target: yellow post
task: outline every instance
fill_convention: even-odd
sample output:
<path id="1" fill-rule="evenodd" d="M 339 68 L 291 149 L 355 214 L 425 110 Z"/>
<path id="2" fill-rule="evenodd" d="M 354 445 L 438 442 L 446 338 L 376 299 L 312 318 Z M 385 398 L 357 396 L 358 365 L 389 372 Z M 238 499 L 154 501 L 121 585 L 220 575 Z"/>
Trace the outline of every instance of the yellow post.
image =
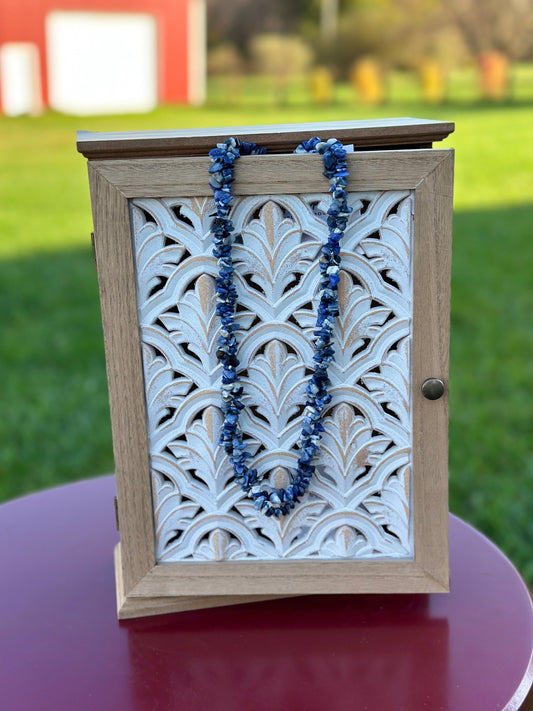
<path id="1" fill-rule="evenodd" d="M 384 87 L 382 75 L 379 66 L 375 60 L 371 58 L 365 58 L 355 62 L 353 66 L 351 75 L 352 83 L 360 99 L 365 103 L 374 105 L 382 102 L 384 98 Z"/>
<path id="2" fill-rule="evenodd" d="M 445 96 L 446 80 L 444 71 L 440 62 L 429 58 L 423 58 L 419 67 L 419 78 L 424 99 L 428 102 L 434 104 L 441 103 Z"/>
<path id="3" fill-rule="evenodd" d="M 326 67 L 321 66 L 313 69 L 310 76 L 310 88 L 313 101 L 318 104 L 331 104 L 333 97 L 334 83 L 331 71 Z"/>

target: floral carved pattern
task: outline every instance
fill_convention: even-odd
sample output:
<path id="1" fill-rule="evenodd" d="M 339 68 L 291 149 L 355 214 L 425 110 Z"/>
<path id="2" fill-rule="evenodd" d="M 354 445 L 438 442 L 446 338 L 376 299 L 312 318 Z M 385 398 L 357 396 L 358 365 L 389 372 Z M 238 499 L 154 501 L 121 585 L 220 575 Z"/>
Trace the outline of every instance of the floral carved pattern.
<path id="1" fill-rule="evenodd" d="M 342 244 L 343 270 L 339 287 L 340 314 L 335 331 L 335 360 L 330 367 L 332 401 L 327 410 L 316 475 L 307 493 L 289 516 L 277 520 L 259 513 L 232 478 L 232 468 L 218 442 L 222 417 L 220 409 L 220 368 L 215 354 L 218 329 L 215 313 L 217 264 L 211 253 L 210 226 L 214 210 L 212 198 L 138 199 L 131 202 L 139 313 L 144 369 L 158 561 L 212 560 L 412 557 L 410 494 L 411 439 L 410 364 L 412 308 L 411 262 L 414 205 L 410 191 L 351 193 L 348 200 L 354 211 Z M 248 450 L 254 454 L 253 464 L 277 487 L 288 484 L 288 472 L 295 468 L 306 384 L 313 356 L 312 335 L 315 324 L 319 278 L 318 255 L 326 234 L 327 194 L 248 197 L 235 199 L 231 215 L 236 229 L 234 252 L 238 293 L 239 351 L 246 406 L 240 419 Z"/>

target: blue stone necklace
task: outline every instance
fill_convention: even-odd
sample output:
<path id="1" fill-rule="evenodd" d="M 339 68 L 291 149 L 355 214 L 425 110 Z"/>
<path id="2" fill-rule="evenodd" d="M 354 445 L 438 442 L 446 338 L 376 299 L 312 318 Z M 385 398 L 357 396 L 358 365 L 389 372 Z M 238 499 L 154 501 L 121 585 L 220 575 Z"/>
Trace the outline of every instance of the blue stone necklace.
<path id="1" fill-rule="evenodd" d="M 306 400 L 299 443 L 299 456 L 295 473 L 291 473 L 291 481 L 287 487 L 278 489 L 262 483 L 263 478 L 255 468 L 248 468 L 246 461 L 251 455 L 246 449 L 239 423 L 239 415 L 245 406 L 242 401 L 243 388 L 239 381 L 237 352 L 238 344 L 236 334 L 240 327 L 235 319 L 237 292 L 233 279 L 234 269 L 232 257 L 233 225 L 230 216 L 230 207 L 234 177 L 234 162 L 242 155 L 264 154 L 267 149 L 231 137 L 210 151 L 210 186 L 213 190 L 217 214 L 212 223 L 213 256 L 218 260 L 216 313 L 220 320 L 217 355 L 222 366 L 221 407 L 224 417 L 219 444 L 223 447 L 233 467 L 234 479 L 254 502 L 254 506 L 268 516 L 287 515 L 307 489 L 315 468 L 312 462 L 317 455 L 323 427 L 323 410 L 332 401 L 328 389 L 328 366 L 334 356 L 332 333 L 336 318 L 339 314 L 338 291 L 340 261 L 340 245 L 351 210 L 346 201 L 347 178 L 346 149 L 334 137 L 325 142 L 316 137 L 301 143 L 294 153 L 318 153 L 322 155 L 325 175 L 330 182 L 331 204 L 327 212 L 328 239 L 321 249 L 319 264 L 321 274 L 320 297 L 314 334 L 313 371 L 306 386 Z"/>

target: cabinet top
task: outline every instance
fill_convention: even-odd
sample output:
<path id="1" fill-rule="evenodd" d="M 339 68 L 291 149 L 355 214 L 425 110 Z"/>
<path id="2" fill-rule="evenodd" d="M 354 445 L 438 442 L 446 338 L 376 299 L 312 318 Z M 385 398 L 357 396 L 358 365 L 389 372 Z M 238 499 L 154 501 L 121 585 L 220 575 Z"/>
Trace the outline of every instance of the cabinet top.
<path id="1" fill-rule="evenodd" d="M 78 131 L 77 148 L 87 159 L 114 159 L 204 155 L 219 142 L 233 136 L 265 146 L 269 153 L 290 153 L 301 141 L 316 135 L 326 138 L 334 137 L 346 144 L 353 144 L 355 150 L 411 148 L 429 148 L 434 141 L 444 140 L 454 129 L 454 123 L 403 117 L 388 119 L 310 123 L 184 129 L 179 130 L 125 132 L 100 132 Z"/>

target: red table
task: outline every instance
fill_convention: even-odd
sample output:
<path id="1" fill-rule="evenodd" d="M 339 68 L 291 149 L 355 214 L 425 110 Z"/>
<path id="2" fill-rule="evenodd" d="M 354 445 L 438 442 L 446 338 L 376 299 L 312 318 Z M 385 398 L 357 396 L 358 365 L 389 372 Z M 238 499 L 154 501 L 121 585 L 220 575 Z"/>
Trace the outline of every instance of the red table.
<path id="1" fill-rule="evenodd" d="M 115 615 L 113 547 L 118 537 L 114 525 L 112 476 L 56 488 L 0 506 L 0 564 L 2 569 L 0 631 L 0 706 L 8 711 L 210 711 L 420 711 L 516 711 L 525 698 L 533 680 L 533 614 L 530 597 L 517 572 L 499 550 L 483 536 L 457 518 L 450 517 L 452 591 L 449 595 L 311 596 L 117 622 Z"/>

